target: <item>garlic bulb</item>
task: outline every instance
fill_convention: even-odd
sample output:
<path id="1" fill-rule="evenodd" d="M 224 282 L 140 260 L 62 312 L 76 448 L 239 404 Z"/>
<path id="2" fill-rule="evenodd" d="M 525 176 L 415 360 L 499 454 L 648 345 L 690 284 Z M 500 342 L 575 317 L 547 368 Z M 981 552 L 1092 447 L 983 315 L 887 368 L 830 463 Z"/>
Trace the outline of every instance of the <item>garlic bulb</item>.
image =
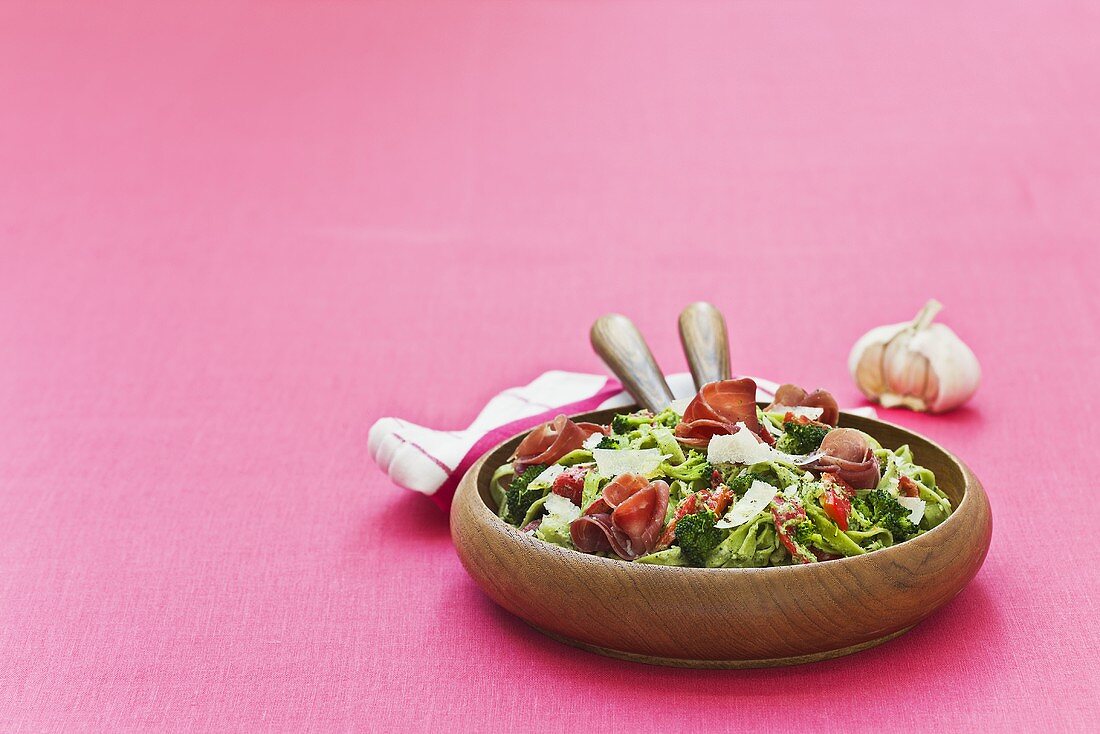
<path id="1" fill-rule="evenodd" d="M 913 321 L 877 327 L 860 338 L 854 346 L 849 357 L 849 369 L 857 385 L 868 398 L 886 407 L 903 406 L 917 411 L 944 412 L 959 406 L 972 396 L 980 383 L 980 366 L 972 350 L 946 325 L 931 322 L 943 305 L 931 299 Z"/>

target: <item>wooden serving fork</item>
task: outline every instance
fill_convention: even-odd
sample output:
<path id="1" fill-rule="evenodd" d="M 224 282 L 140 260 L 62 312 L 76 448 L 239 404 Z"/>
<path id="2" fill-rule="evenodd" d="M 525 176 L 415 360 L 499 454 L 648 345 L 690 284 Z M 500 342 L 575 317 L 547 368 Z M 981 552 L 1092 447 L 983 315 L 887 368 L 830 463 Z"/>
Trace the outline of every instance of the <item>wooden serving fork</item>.
<path id="1" fill-rule="evenodd" d="M 630 319 L 618 314 L 607 314 L 597 319 L 590 329 L 590 338 L 593 348 L 628 392 L 643 407 L 657 414 L 671 405 L 673 395 L 644 338 Z"/>
<path id="2" fill-rule="evenodd" d="M 707 383 L 731 378 L 730 355 L 726 323 L 720 311 L 708 302 L 696 302 L 686 307 L 679 316 L 679 330 L 681 341 L 697 392 Z"/>

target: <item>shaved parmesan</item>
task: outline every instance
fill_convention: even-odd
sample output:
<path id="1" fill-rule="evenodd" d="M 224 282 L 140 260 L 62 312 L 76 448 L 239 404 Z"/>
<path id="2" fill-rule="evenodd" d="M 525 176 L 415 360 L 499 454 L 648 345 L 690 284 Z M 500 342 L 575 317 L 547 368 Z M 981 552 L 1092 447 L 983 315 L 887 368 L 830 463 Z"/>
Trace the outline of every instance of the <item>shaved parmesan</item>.
<path id="1" fill-rule="evenodd" d="M 544 506 L 547 512 L 566 523 L 568 523 L 580 517 L 581 512 L 580 508 L 567 498 L 556 494 L 551 494 L 547 496 Z"/>
<path id="2" fill-rule="evenodd" d="M 584 441 L 582 445 L 584 449 L 591 451 L 597 447 L 604 437 L 603 433 L 595 432 Z"/>
<path id="3" fill-rule="evenodd" d="M 810 420 L 817 420 L 824 412 L 823 408 L 818 407 L 796 406 L 786 406 L 778 405 L 767 412 L 781 414 L 785 416 L 788 412 L 797 417 L 805 417 Z"/>
<path id="4" fill-rule="evenodd" d="M 750 520 L 766 508 L 776 495 L 778 491 L 775 487 L 759 480 L 754 480 L 744 496 L 735 503 L 721 520 L 714 525 L 719 528 L 731 528 L 739 526 Z"/>
<path id="5" fill-rule="evenodd" d="M 693 399 L 691 398 L 683 398 L 681 399 L 676 399 L 671 401 L 670 406 L 678 415 L 683 416 L 687 407 Z"/>
<path id="6" fill-rule="evenodd" d="M 713 464 L 723 463 L 750 464 L 771 461 L 778 461 L 800 466 L 813 462 L 824 453 L 819 450 L 806 455 L 791 455 L 775 449 L 758 441 L 754 434 L 746 428 L 745 423 L 738 423 L 739 430 L 729 435 L 720 435 L 712 437 L 708 445 L 708 461 Z"/>
<path id="7" fill-rule="evenodd" d="M 549 466 L 530 482 L 529 486 L 534 487 L 548 485 L 552 485 L 555 479 L 566 471 L 569 467 L 555 464 Z"/>
<path id="8" fill-rule="evenodd" d="M 602 476 L 611 477 L 626 473 L 648 475 L 655 471 L 667 456 L 662 454 L 659 449 L 653 448 L 646 449 L 629 449 L 625 450 L 605 449 L 596 449 L 592 451 L 599 472 Z"/>
<path id="9" fill-rule="evenodd" d="M 750 464 L 786 458 L 786 455 L 776 451 L 761 442 L 745 427 L 744 423 L 739 423 L 740 430 L 732 434 L 715 436 L 709 441 L 707 457 L 709 462 L 713 464 L 722 463 L 729 463 Z"/>
<path id="10" fill-rule="evenodd" d="M 926 502 L 916 497 L 898 496 L 897 500 L 901 505 L 910 511 L 909 520 L 915 525 L 919 524 L 923 518 L 926 506 Z"/>

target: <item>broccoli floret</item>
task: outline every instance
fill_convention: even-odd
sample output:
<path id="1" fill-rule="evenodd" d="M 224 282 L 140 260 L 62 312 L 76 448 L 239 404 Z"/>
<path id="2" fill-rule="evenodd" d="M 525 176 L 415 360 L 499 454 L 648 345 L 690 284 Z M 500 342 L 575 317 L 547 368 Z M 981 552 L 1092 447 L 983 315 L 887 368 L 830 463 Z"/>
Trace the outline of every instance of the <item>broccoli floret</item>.
<path id="1" fill-rule="evenodd" d="M 741 496 L 748 490 L 754 481 L 759 480 L 769 484 L 775 484 L 775 479 L 772 478 L 768 472 L 753 472 L 748 468 L 734 467 L 726 469 L 723 473 L 724 482 L 736 495 Z"/>
<path id="2" fill-rule="evenodd" d="M 655 415 L 648 411 L 641 411 L 631 414 L 621 414 L 614 416 L 611 422 L 611 429 L 614 434 L 625 435 L 645 425 L 661 425 L 673 429 L 680 421 L 680 416 L 669 407 L 660 413 Z"/>
<path id="3" fill-rule="evenodd" d="M 669 428 L 675 428 L 681 421 L 681 416 L 671 408 L 667 408 L 655 416 L 653 422 Z"/>
<path id="4" fill-rule="evenodd" d="M 684 461 L 678 465 L 662 464 L 661 469 L 662 475 L 690 483 L 704 478 L 709 479 L 713 471 L 713 468 L 702 453 L 694 450 L 689 450 Z"/>
<path id="5" fill-rule="evenodd" d="M 702 566 L 708 556 L 722 540 L 722 531 L 714 526 L 718 517 L 709 508 L 681 518 L 675 525 L 675 544 L 679 546 L 683 557 L 693 566 Z"/>
<path id="6" fill-rule="evenodd" d="M 544 495 L 549 489 L 545 487 L 536 489 L 529 488 L 530 483 L 546 469 L 546 465 L 533 465 L 528 467 L 520 474 L 514 477 L 505 493 L 505 510 L 502 518 L 510 524 L 519 526 L 533 503 Z"/>
<path id="7" fill-rule="evenodd" d="M 920 529 L 909 520 L 910 511 L 902 505 L 891 495 L 886 490 L 876 489 L 862 496 L 857 496 L 853 503 L 854 514 L 858 513 L 875 525 L 890 531 L 895 543 L 904 541 L 916 535 Z"/>
<path id="8" fill-rule="evenodd" d="M 616 450 L 620 448 L 619 443 L 617 440 L 610 436 L 604 436 L 596 447 L 598 449 L 614 449 Z"/>
<path id="9" fill-rule="evenodd" d="M 854 500 L 852 504 L 849 519 L 849 530 L 862 531 L 871 529 L 874 525 L 872 517 L 866 513 L 870 511 L 869 505 L 864 505 Z"/>
<path id="10" fill-rule="evenodd" d="M 628 433 L 642 425 L 652 424 L 654 416 L 647 411 L 642 411 L 634 414 L 619 414 L 614 416 L 611 422 L 611 429 L 613 433 L 620 435 L 624 435 Z"/>
<path id="11" fill-rule="evenodd" d="M 737 495 L 743 495 L 749 488 L 756 478 L 751 472 L 747 471 L 739 475 L 728 479 L 727 486 Z"/>
<path id="12" fill-rule="evenodd" d="M 812 545 L 821 545 L 821 536 L 812 520 L 806 519 L 787 525 L 786 536 L 789 543 L 784 543 L 793 560 L 802 563 L 813 562 L 818 559 L 811 549 Z"/>
<path id="13" fill-rule="evenodd" d="M 852 518 L 861 517 L 869 527 L 874 525 L 874 518 L 873 509 L 869 497 L 869 493 L 862 495 L 857 494 L 851 501 L 852 513 Z"/>
<path id="14" fill-rule="evenodd" d="M 807 546 L 811 544 L 819 544 L 822 539 L 814 523 L 807 519 L 797 524 L 791 534 L 792 539 L 798 544 L 803 546 Z"/>
<path id="15" fill-rule="evenodd" d="M 776 442 L 776 449 L 785 453 L 801 455 L 811 453 L 819 448 L 825 436 L 831 429 L 827 426 L 812 422 L 784 421 L 783 426 L 785 434 Z"/>

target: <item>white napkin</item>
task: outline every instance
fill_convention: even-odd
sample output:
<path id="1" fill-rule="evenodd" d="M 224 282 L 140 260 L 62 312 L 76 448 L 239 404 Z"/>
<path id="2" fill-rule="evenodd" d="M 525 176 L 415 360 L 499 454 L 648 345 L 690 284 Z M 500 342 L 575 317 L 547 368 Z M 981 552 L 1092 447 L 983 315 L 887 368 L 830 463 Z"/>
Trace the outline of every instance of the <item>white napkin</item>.
<path id="1" fill-rule="evenodd" d="M 560 413 L 570 414 L 629 405 L 634 402 L 617 381 L 606 376 L 550 370 L 524 386 L 510 388 L 493 397 L 466 430 L 454 431 L 432 429 L 393 417 L 380 418 L 370 429 L 368 443 L 370 455 L 398 486 L 428 495 L 444 510 L 448 510 L 456 487 L 463 474 L 478 458 L 501 442 L 518 433 L 552 419 Z M 692 398 L 696 392 L 689 372 L 667 375 L 667 381 L 676 399 Z M 757 401 L 771 401 L 779 383 L 753 377 L 758 387 Z M 874 408 L 854 408 L 846 412 L 875 416 Z"/>

